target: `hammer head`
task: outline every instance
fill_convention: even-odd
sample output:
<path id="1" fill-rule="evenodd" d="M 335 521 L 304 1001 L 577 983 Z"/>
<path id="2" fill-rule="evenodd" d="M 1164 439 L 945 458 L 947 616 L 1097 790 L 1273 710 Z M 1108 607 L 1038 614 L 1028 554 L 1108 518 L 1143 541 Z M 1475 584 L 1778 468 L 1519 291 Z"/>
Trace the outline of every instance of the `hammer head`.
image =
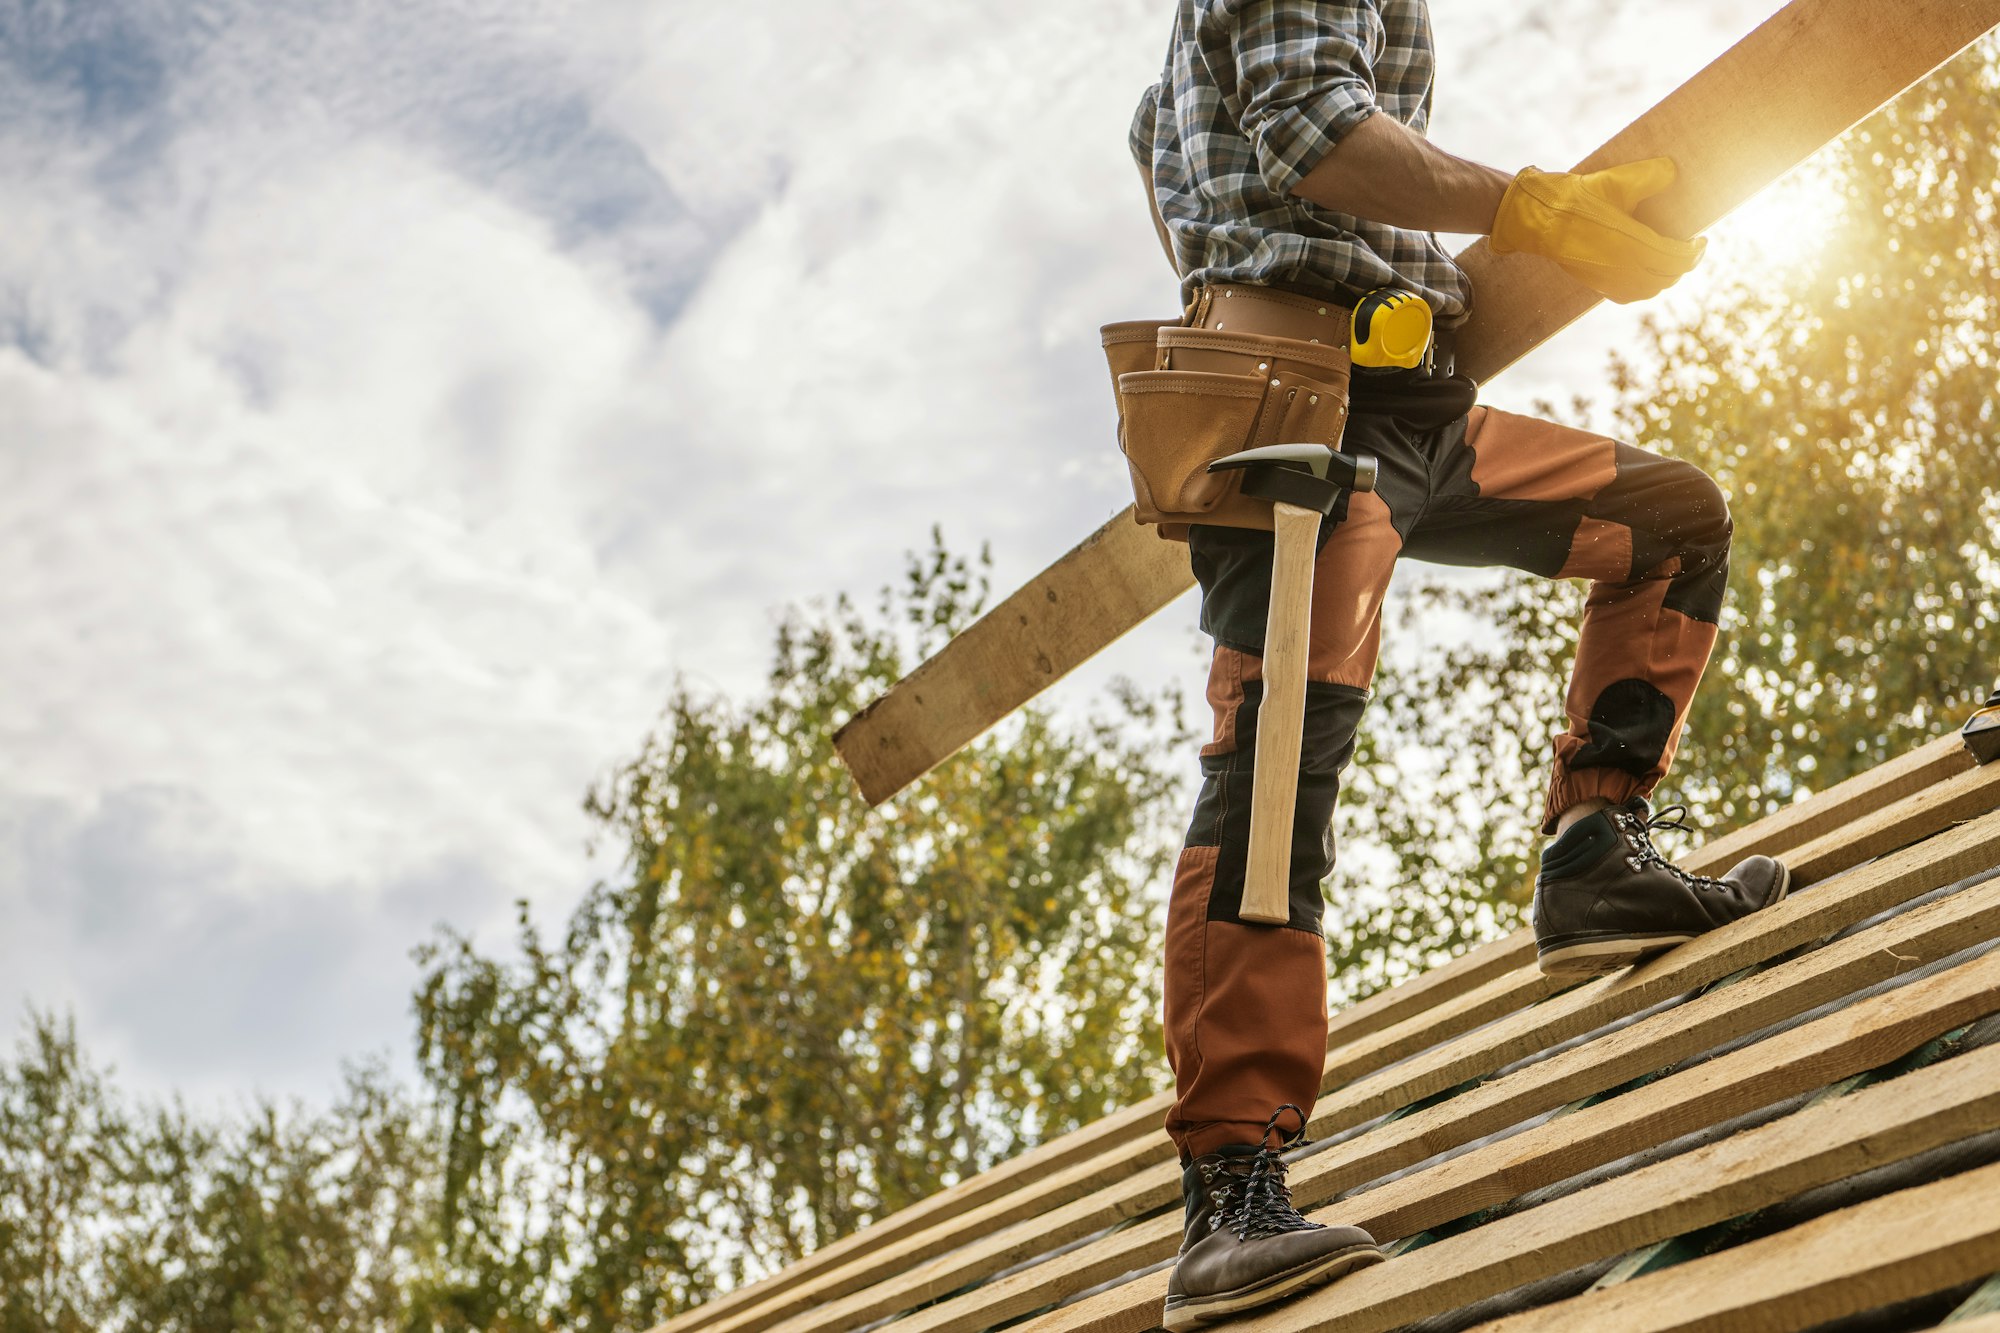
<path id="1" fill-rule="evenodd" d="M 1329 514 L 1345 490 L 1373 491 L 1379 465 L 1374 457 L 1342 454 L 1320 444 L 1278 444 L 1242 451 L 1210 462 L 1207 471 L 1244 470 L 1242 492 L 1254 498 L 1286 502 Z"/>

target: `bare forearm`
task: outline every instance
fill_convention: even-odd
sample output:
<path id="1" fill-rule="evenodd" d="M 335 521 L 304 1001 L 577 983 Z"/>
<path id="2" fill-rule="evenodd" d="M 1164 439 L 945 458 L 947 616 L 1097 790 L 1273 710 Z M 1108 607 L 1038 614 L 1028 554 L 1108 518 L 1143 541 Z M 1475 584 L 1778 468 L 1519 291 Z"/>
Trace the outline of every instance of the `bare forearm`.
<path id="1" fill-rule="evenodd" d="M 1362 219 L 1411 230 L 1487 234 L 1511 175 L 1448 154 L 1380 111 L 1355 126 L 1293 189 L 1294 194 L 1312 203 Z"/>

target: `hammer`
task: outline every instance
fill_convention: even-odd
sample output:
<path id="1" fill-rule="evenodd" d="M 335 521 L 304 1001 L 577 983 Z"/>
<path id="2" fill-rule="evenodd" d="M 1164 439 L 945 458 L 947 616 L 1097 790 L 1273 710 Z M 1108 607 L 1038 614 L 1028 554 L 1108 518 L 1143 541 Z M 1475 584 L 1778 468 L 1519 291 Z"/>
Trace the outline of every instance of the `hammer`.
<path id="1" fill-rule="evenodd" d="M 1320 444 L 1278 444 L 1242 451 L 1210 462 L 1208 472 L 1243 469 L 1242 494 L 1273 501 L 1274 553 L 1263 665 L 1264 691 L 1258 719 L 1255 772 L 1246 876 L 1239 917 L 1250 922 L 1281 925 L 1289 922 L 1289 881 L 1304 703 L 1314 563 L 1321 520 L 1331 513 L 1344 491 L 1373 491 L 1379 466 L 1375 457 L 1340 454 Z"/>

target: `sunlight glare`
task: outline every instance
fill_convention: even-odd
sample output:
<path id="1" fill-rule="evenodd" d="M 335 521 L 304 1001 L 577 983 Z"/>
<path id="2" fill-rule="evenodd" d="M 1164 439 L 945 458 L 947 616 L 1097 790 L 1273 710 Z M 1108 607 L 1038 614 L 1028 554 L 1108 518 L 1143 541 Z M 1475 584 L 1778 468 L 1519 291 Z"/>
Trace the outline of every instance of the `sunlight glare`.
<path id="1" fill-rule="evenodd" d="M 1710 262 L 1733 268 L 1769 272 L 1783 270 L 1812 255 L 1826 242 L 1846 205 L 1837 173 L 1809 164 L 1754 197 L 1710 230 Z"/>

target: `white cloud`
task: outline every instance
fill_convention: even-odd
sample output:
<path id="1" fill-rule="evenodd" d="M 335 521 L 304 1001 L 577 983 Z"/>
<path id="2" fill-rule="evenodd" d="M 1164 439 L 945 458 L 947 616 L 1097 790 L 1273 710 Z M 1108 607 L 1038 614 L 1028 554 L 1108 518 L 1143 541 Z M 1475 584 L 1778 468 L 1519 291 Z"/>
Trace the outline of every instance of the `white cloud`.
<path id="1" fill-rule="evenodd" d="M 1164 50 L 1168 8 L 1139 0 L 982 10 L 865 0 L 736 8 L 581 0 L 440 5 L 118 1 L 0 18 L 0 746 L 14 762 L 0 791 L 0 905 L 18 926 L 0 945 L 0 988 L 79 1004 L 94 1036 L 150 1078 L 318 1087 L 331 1051 L 400 1044 L 408 950 L 435 915 L 489 927 L 523 894 L 559 911 L 588 878 L 578 800 L 592 777 L 635 747 L 675 672 L 738 693 L 760 677 L 773 607 L 803 597 L 878 587 L 937 520 L 961 546 L 991 540 L 1005 592 L 1125 502 L 1096 325 L 1172 310 L 1175 297 L 1124 148 L 1129 111 Z M 1617 6 L 1566 0 L 1534 12 L 1438 0 L 1441 142 L 1499 165 L 1563 161 L 1592 147 L 1775 5 Z M 1514 405 L 1595 382 L 1612 320 L 1600 318 L 1510 374 L 1495 400 Z M 1197 658 L 1185 609 L 1162 616 L 1063 691 L 1079 699 L 1114 669 L 1191 680 Z"/>

